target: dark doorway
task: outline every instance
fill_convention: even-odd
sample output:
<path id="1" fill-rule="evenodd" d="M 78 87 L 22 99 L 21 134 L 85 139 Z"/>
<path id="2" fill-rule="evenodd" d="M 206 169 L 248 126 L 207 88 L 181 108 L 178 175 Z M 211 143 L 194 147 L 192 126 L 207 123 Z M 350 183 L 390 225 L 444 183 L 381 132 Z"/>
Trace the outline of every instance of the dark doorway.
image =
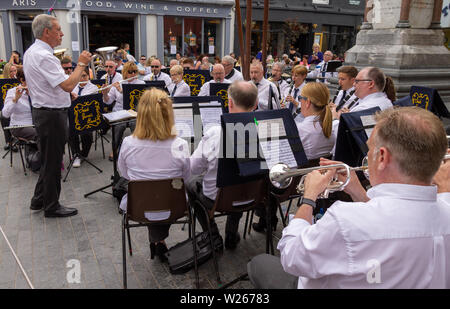
<path id="1" fill-rule="evenodd" d="M 94 51 L 99 48 L 109 46 L 116 46 L 121 49 L 123 43 L 129 43 L 130 47 L 130 54 L 135 56 L 135 32 L 134 17 L 124 17 L 97 15 L 89 15 L 88 18 L 89 42 L 89 50 Z"/>

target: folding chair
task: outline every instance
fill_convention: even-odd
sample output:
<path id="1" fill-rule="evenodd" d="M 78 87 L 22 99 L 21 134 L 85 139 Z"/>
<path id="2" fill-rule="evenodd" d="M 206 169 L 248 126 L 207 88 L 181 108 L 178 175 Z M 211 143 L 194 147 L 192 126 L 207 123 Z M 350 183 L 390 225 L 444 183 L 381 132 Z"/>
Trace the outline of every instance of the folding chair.
<path id="1" fill-rule="evenodd" d="M 122 231 L 123 274 L 123 287 L 127 289 L 126 255 L 125 232 L 127 232 L 130 257 L 132 255 L 132 251 L 130 235 L 130 228 L 166 224 L 180 224 L 189 223 L 189 238 L 193 240 L 194 260 L 197 289 L 199 284 L 197 261 L 197 250 L 194 249 L 196 245 L 191 233 L 192 223 L 191 210 L 187 203 L 184 183 L 181 178 L 172 178 L 174 179 L 154 180 L 130 181 L 128 185 L 127 210 L 123 212 Z M 179 220 L 182 218 L 187 216 L 187 220 Z M 138 222 L 130 225 L 129 221 Z"/>
<path id="2" fill-rule="evenodd" d="M 195 203 L 198 203 L 207 213 L 208 230 L 211 248 L 214 248 L 211 230 L 211 219 L 218 217 L 227 215 L 231 213 L 244 212 L 250 211 L 261 204 L 266 205 L 267 192 L 268 188 L 268 182 L 266 177 L 258 180 L 249 182 L 242 184 L 233 185 L 225 187 L 219 189 L 213 208 L 214 209 L 208 210 L 202 205 L 200 201 L 196 200 Z M 219 269 L 215 250 L 212 251 L 215 269 L 218 283 L 221 284 Z M 268 247 L 269 238 L 272 234 L 266 233 L 266 244 Z M 193 224 L 193 233 L 195 236 L 195 224 Z M 194 214 L 193 222 L 195 223 L 195 212 Z"/>
<path id="3" fill-rule="evenodd" d="M 19 137 L 12 135 L 12 136 L 11 140 L 9 144 L 10 146 L 8 151 L 3 155 L 3 160 L 8 154 L 9 152 L 10 156 L 10 167 L 12 167 L 13 163 L 13 153 L 12 149 L 13 147 L 17 147 L 19 153 L 21 158 L 22 166 L 24 171 L 24 175 L 27 175 L 26 166 L 24 159 L 24 153 L 23 151 L 26 145 L 31 145 L 37 143 L 35 141 L 29 140 Z"/>

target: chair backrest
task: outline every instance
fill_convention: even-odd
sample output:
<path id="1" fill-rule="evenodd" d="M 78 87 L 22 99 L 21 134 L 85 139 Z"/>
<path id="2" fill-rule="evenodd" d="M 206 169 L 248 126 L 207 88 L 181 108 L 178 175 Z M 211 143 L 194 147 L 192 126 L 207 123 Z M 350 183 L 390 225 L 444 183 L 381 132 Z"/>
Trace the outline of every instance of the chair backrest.
<path id="1" fill-rule="evenodd" d="M 264 201 L 267 196 L 268 190 L 268 178 L 262 178 L 260 179 L 241 184 L 228 186 L 219 189 L 214 206 L 210 214 L 214 214 L 214 211 L 223 212 L 242 212 L 251 209 Z"/>
<path id="2" fill-rule="evenodd" d="M 156 180 L 148 180 L 130 181 L 128 185 L 127 208 L 127 218 L 133 221 L 143 223 L 154 222 L 163 223 L 171 223 L 186 215 L 187 206 L 185 188 L 183 179 L 179 178 Z"/>

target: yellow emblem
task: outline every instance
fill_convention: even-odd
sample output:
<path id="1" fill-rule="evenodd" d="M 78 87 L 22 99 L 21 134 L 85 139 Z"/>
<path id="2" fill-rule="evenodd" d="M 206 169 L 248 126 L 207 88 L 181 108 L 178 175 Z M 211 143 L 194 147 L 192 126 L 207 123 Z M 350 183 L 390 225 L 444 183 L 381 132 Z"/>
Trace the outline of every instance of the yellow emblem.
<path id="1" fill-rule="evenodd" d="M 101 120 L 100 103 L 96 100 L 92 100 L 94 101 L 81 102 L 77 104 L 74 108 L 74 115 L 75 129 L 78 131 L 83 131 L 87 129 L 95 128 L 101 124 Z"/>
<path id="2" fill-rule="evenodd" d="M 136 111 L 136 107 L 138 103 L 140 98 L 144 92 L 146 90 L 141 90 L 135 89 L 131 91 L 129 96 L 130 102 L 130 109 Z"/>
<path id="3" fill-rule="evenodd" d="M 8 90 L 19 85 L 18 81 L 17 83 L 7 83 L 3 84 L 1 88 L 3 102 L 5 100 L 6 96 Z"/>
<path id="4" fill-rule="evenodd" d="M 219 91 L 215 94 L 220 97 L 224 103 L 224 106 L 227 107 L 228 107 L 228 91 L 224 89 L 223 89 Z"/>
<path id="5" fill-rule="evenodd" d="M 427 109 L 430 102 L 430 98 L 429 98 L 428 94 L 415 92 L 412 97 L 412 103 L 413 105 Z"/>
<path id="6" fill-rule="evenodd" d="M 205 76 L 201 74 L 197 74 L 193 73 L 195 74 L 184 74 L 183 78 L 184 80 L 189 86 L 191 90 L 191 95 L 193 96 L 197 96 L 200 91 L 201 86 L 202 87 L 206 80 Z"/>

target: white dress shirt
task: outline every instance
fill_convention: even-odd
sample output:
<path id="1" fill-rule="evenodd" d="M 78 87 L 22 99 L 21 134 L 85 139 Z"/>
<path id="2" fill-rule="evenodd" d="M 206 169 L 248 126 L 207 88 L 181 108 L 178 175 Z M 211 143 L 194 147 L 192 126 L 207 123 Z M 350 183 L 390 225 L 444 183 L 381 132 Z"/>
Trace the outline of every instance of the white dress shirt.
<path id="1" fill-rule="evenodd" d="M 198 96 L 210 96 L 210 85 L 211 83 L 215 83 L 217 82 L 213 79 L 203 84 L 203 85 L 200 89 Z M 224 80 L 222 83 L 232 83 L 229 80 L 225 79 Z"/>
<path id="2" fill-rule="evenodd" d="M 326 72 L 328 64 L 324 61 L 321 61 L 315 68 L 315 69 L 307 74 L 307 78 L 314 78 L 325 77 L 326 79 L 318 79 L 315 81 L 320 82 L 328 83 L 327 80 L 325 80 L 332 77 L 338 77 L 338 73 L 336 72 Z"/>
<path id="3" fill-rule="evenodd" d="M 345 91 L 345 97 L 343 97 L 344 95 L 344 90 L 340 90 L 337 95 L 335 100 L 334 103 L 336 106 L 337 107 L 341 104 L 342 104 L 340 108 L 341 109 L 348 106 L 357 99 L 357 97 L 354 92 L 355 92 L 355 88 L 353 87 Z M 349 97 L 350 93 L 352 95 Z M 352 107 L 355 106 L 354 104 Z"/>
<path id="4" fill-rule="evenodd" d="M 450 207 L 450 192 L 446 192 L 442 193 L 439 193 L 438 196 L 438 202 L 447 206 L 448 207 Z"/>
<path id="5" fill-rule="evenodd" d="M 117 72 L 116 72 L 114 76 L 113 76 L 111 81 L 111 77 L 109 78 L 108 83 L 108 84 L 112 84 L 116 82 L 118 82 L 124 79 L 123 78 L 123 77 L 121 73 Z M 102 76 L 101 79 L 105 79 L 106 81 L 107 74 L 106 74 Z"/>
<path id="6" fill-rule="evenodd" d="M 72 92 L 79 96 L 89 95 L 93 94 L 97 94 L 99 88 L 95 85 L 88 81 L 87 84 L 82 87 L 78 84 L 73 90 Z M 80 87 L 81 89 L 80 95 L 79 93 Z"/>
<path id="7" fill-rule="evenodd" d="M 190 153 L 188 145 L 186 141 L 178 137 L 161 141 L 155 141 L 139 139 L 131 135 L 124 138 L 122 144 L 118 160 L 118 170 L 123 177 L 129 180 L 154 180 L 176 178 L 183 178 L 186 183 L 190 176 L 190 161 L 189 159 Z M 120 206 L 122 210 L 126 210 L 127 195 L 125 195 L 122 199 Z"/>
<path id="8" fill-rule="evenodd" d="M 199 175 L 204 174 L 203 181 L 203 194 L 212 200 L 215 200 L 218 190 L 216 186 L 216 182 L 218 165 L 218 160 L 220 149 L 221 131 L 221 125 L 211 127 L 207 130 L 195 151 L 191 156 L 190 160 L 191 168 L 191 173 L 194 175 Z"/>
<path id="9" fill-rule="evenodd" d="M 279 91 L 279 93 L 281 97 L 281 99 L 283 99 L 286 92 L 287 91 L 290 89 L 290 84 L 284 80 L 282 79 L 281 79 L 277 81 L 272 81 L 275 85 Z"/>
<path id="10" fill-rule="evenodd" d="M 352 112 L 360 111 L 368 109 L 375 107 L 380 107 L 381 111 L 389 108 L 393 108 L 393 106 L 392 102 L 388 99 L 386 94 L 383 92 L 375 92 L 377 93 L 370 94 L 363 98 L 364 99 L 359 99 L 359 103 L 349 110 Z"/>
<path id="11" fill-rule="evenodd" d="M 186 96 L 190 96 L 191 94 L 189 85 L 182 80 L 177 84 L 173 83 L 168 86 L 169 94 L 170 96 L 175 97 Z M 173 92 L 175 88 L 175 84 L 177 88 L 176 89 L 174 94 Z"/>
<path id="12" fill-rule="evenodd" d="M 44 107 L 51 108 L 68 108 L 71 104 L 70 94 L 62 89 L 59 85 L 69 77 L 64 72 L 59 59 L 53 55 L 53 48 L 43 41 L 36 39 L 35 43 L 32 44 L 24 54 L 23 67 L 27 82 L 27 86 L 32 100 L 32 106 L 36 108 Z"/>
<path id="13" fill-rule="evenodd" d="M 31 109 L 29 99 L 27 94 L 24 90 L 21 96 L 16 103 L 12 102 L 15 97 L 17 86 L 8 90 L 5 99 L 5 103 L 2 112 L 3 117 L 10 118 L 10 126 L 29 125 L 33 125 L 32 118 Z"/>
<path id="14" fill-rule="evenodd" d="M 279 95 L 277 87 L 271 82 L 264 78 L 258 83 L 257 87 L 258 91 L 258 110 L 268 110 L 269 92 L 270 87 L 271 87 L 274 95 L 274 97 L 278 99 Z M 273 109 L 277 109 L 277 107 L 273 99 L 272 102 Z"/>
<path id="15" fill-rule="evenodd" d="M 281 255 L 281 263 L 285 271 L 300 278 L 298 288 L 450 288 L 450 207 L 437 201 L 437 188 L 433 186 L 421 186 L 389 183 L 375 186 L 366 192 L 371 201 L 364 203 L 335 202 L 314 226 L 302 219 L 293 219 L 283 231 L 283 235 L 278 245 Z"/>
<path id="16" fill-rule="evenodd" d="M 108 105 L 111 105 L 115 100 L 116 102 L 113 108 L 113 112 L 120 111 L 118 110 L 123 110 L 123 95 L 124 94 L 119 92 L 116 88 L 116 87 L 112 86 L 108 94 L 108 99 L 104 103 Z M 123 92 L 123 85 L 126 84 L 145 84 L 145 82 L 141 80 L 137 79 L 132 80 L 124 82 L 120 85 L 122 89 L 122 92 Z"/>
<path id="17" fill-rule="evenodd" d="M 302 84 L 297 87 L 296 88 L 294 84 L 292 88 L 288 85 L 288 87 L 284 88 L 284 93 L 283 91 L 282 97 L 285 98 L 289 95 L 291 95 L 294 99 L 295 101 L 299 103 L 299 107 L 301 106 L 299 98 L 300 95 L 301 97 L 301 92 L 302 88 L 306 85 L 306 81 L 305 80 Z M 287 109 L 291 103 L 290 102 L 286 102 L 284 103 L 290 103 L 286 105 Z M 298 89 L 297 93 L 296 93 L 296 89 Z M 294 107 L 293 107 L 294 108 L 293 110 L 297 109 Z M 294 96 L 295 93 L 296 95 Z"/>
<path id="18" fill-rule="evenodd" d="M 153 73 L 151 73 L 146 75 L 143 79 L 145 81 L 151 81 L 153 76 L 153 81 L 164 81 L 167 89 L 172 82 L 172 81 L 169 75 L 163 72 L 161 72 L 157 75 L 155 77 Z"/>
<path id="19" fill-rule="evenodd" d="M 231 83 L 237 80 L 244 80 L 243 77 L 242 73 L 235 69 L 234 69 L 230 72 L 231 73 L 224 78 L 230 81 L 230 83 Z"/>
<path id="20" fill-rule="evenodd" d="M 299 134 L 307 159 L 310 160 L 330 155 L 334 146 L 336 141 L 335 134 L 332 133 L 329 138 L 326 138 L 323 133 L 322 128 L 320 124 L 318 116 L 313 115 L 311 116 L 305 117 L 303 121 L 299 123 L 297 121 L 297 127 Z"/>

